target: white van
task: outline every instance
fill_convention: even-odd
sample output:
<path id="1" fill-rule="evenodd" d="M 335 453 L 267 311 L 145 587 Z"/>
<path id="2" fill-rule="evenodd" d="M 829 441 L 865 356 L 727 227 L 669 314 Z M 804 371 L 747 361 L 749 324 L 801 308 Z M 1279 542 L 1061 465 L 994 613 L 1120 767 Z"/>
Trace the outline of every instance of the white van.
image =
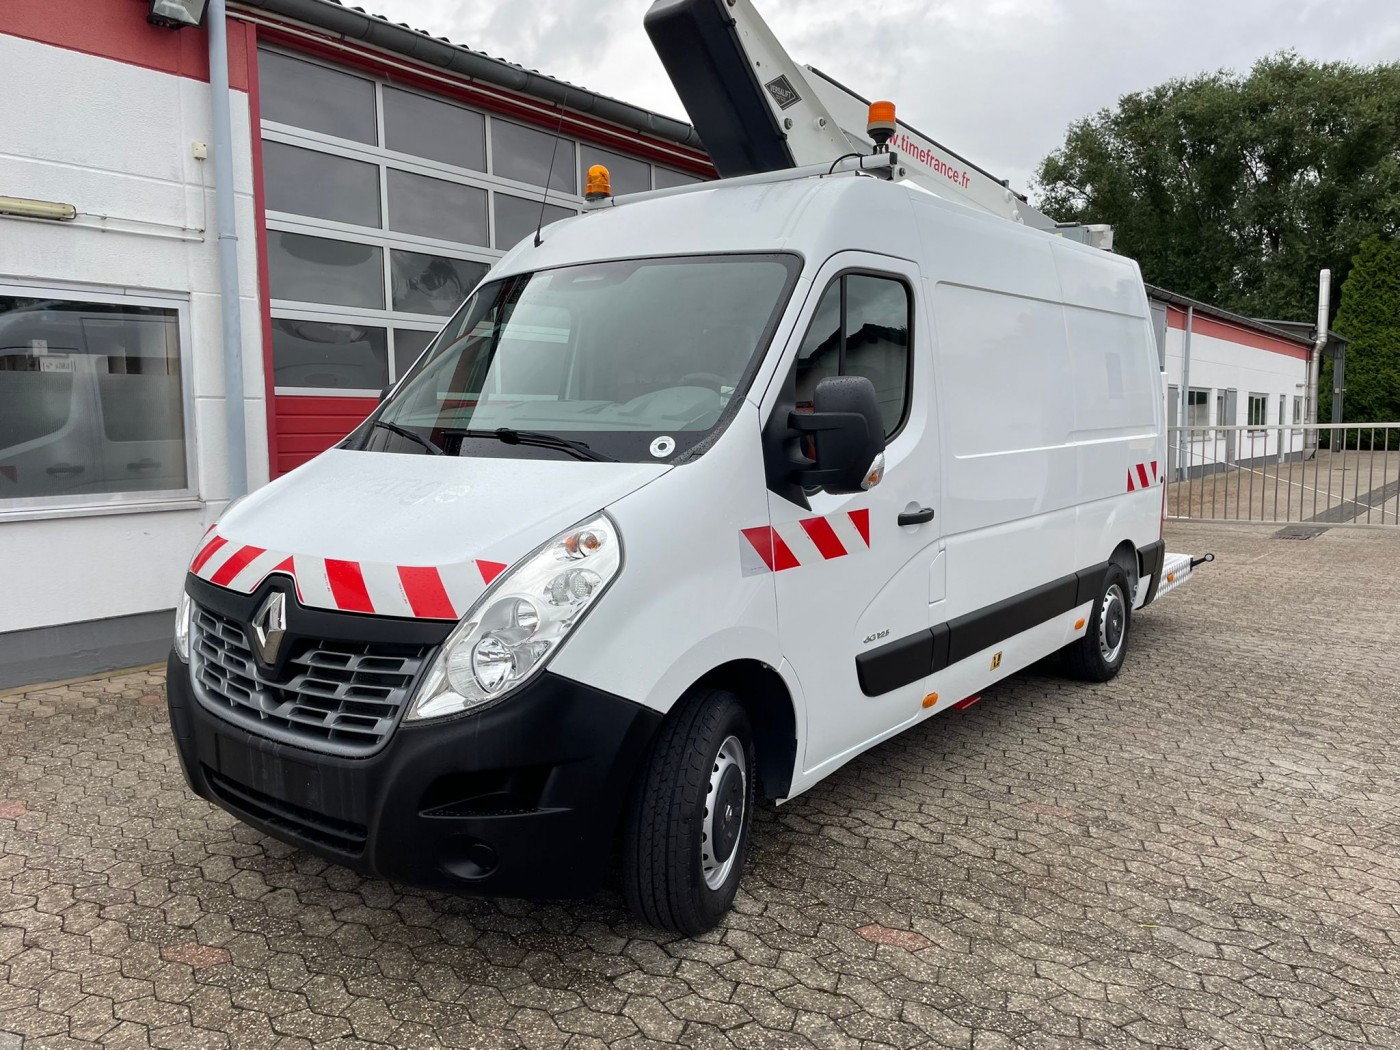
<path id="1" fill-rule="evenodd" d="M 1162 573 L 1163 405 L 1148 304 L 1135 263 L 838 166 L 830 178 L 797 171 L 622 198 L 550 227 L 503 258 L 377 411 L 337 447 L 236 504 L 203 540 L 190 567 L 169 668 L 169 713 L 192 788 L 267 833 L 363 872 L 418 885 L 516 897 L 579 897 L 603 886 L 619 853 L 626 898 L 644 920 L 690 934 L 713 927 L 730 905 L 741 877 L 755 798 L 790 800 L 868 748 L 1057 651 L 1082 678 L 1110 680 L 1128 655 L 1132 611 L 1152 600 Z"/>

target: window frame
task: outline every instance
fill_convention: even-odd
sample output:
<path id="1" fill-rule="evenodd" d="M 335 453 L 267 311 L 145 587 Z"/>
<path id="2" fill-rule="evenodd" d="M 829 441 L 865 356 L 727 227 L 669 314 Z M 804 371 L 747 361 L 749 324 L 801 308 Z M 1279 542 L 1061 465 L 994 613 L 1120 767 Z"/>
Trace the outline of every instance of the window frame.
<path id="1" fill-rule="evenodd" d="M 1188 387 L 1186 403 L 1186 427 L 1191 430 L 1204 431 L 1212 428 L 1211 414 L 1211 388 Z M 1196 423 L 1191 420 L 1193 408 L 1199 409 L 1204 417 L 1204 422 Z M 1193 403 L 1193 395 L 1201 395 L 1200 403 Z"/>
<path id="2" fill-rule="evenodd" d="M 825 296 L 836 282 L 842 282 L 839 294 L 839 319 L 841 342 L 838 351 L 838 376 L 845 376 L 844 368 L 847 348 L 847 291 L 844 281 L 847 276 L 860 276 L 895 281 L 905 289 L 908 317 L 908 338 L 902 412 L 897 425 L 884 439 L 887 446 L 901 436 L 912 414 L 916 339 L 916 310 L 915 287 L 906 276 L 895 272 L 879 270 L 869 266 L 854 265 L 837 270 L 818 291 L 813 286 L 812 311 L 795 343 L 796 348 L 791 365 L 791 375 L 795 384 L 799 357 Z"/>
<path id="3" fill-rule="evenodd" d="M 1249 392 L 1247 396 L 1246 427 L 1255 432 L 1261 431 L 1268 426 L 1269 405 L 1270 395 L 1266 393 Z M 1256 402 L 1262 405 L 1262 417 L 1257 423 L 1254 418 L 1254 409 Z"/>
<path id="4" fill-rule="evenodd" d="M 175 311 L 176 317 L 186 484 L 182 488 L 52 496 L 0 497 L 0 522 L 19 520 L 121 513 L 142 509 L 160 510 L 199 505 L 198 444 L 195 416 L 189 295 L 145 289 L 128 292 L 70 282 L 31 282 L 7 278 L 0 281 L 0 294 L 31 298 L 47 298 L 73 303 L 139 306 Z"/>

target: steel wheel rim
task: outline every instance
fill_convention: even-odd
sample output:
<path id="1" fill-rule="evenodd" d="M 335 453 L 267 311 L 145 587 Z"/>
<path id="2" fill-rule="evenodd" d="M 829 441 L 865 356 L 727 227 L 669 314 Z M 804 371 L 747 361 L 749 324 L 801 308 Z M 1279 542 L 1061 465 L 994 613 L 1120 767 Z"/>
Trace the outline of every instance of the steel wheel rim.
<path id="1" fill-rule="evenodd" d="M 700 844 L 702 873 L 706 886 L 712 890 L 719 890 L 730 876 L 738 856 L 747 806 L 747 763 L 744 746 L 736 736 L 730 735 L 721 744 L 713 761 L 704 807 Z M 733 796 L 732 785 L 736 776 L 739 789 L 736 800 Z M 729 797 L 721 798 L 721 789 L 728 781 L 731 788 L 723 793 Z M 723 847 L 727 840 L 729 849 L 722 857 L 716 854 L 724 852 Z"/>
<path id="2" fill-rule="evenodd" d="M 1115 663 L 1121 654 L 1126 640 L 1127 626 L 1126 622 L 1127 612 L 1126 600 L 1121 587 L 1115 583 L 1109 587 L 1105 595 L 1099 621 L 1099 643 L 1101 654 L 1105 662 L 1109 664 Z"/>

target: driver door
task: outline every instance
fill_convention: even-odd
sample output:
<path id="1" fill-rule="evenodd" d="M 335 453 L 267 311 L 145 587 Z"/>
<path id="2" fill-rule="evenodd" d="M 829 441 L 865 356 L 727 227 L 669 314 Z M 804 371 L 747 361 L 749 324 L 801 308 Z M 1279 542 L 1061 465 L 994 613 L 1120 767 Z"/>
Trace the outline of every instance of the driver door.
<path id="1" fill-rule="evenodd" d="M 920 663 L 921 640 L 928 637 L 930 601 L 941 596 L 941 490 L 931 369 L 918 270 L 912 263 L 857 252 L 834 256 L 815 282 L 781 374 L 795 380 L 797 412 L 809 409 L 815 383 L 831 375 L 866 375 L 876 388 L 886 435 L 885 476 L 873 489 L 849 496 L 807 490 L 807 507 L 775 491 L 769 491 L 770 534 L 757 537 L 762 562 L 774 575 L 781 646 L 802 684 L 807 703 L 806 772 L 840 764 L 872 740 L 917 717 L 931 668 Z M 789 410 L 780 394 L 775 412 Z"/>

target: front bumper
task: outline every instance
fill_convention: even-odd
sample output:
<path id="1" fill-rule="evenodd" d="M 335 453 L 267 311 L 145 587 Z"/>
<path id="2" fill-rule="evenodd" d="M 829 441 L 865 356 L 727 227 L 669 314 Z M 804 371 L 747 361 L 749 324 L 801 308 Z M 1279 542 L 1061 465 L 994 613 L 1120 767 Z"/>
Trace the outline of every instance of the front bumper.
<path id="1" fill-rule="evenodd" d="M 184 773 L 193 791 L 266 833 L 364 874 L 427 888 L 538 898 L 570 898 L 592 895 L 607 882 L 625 800 L 661 717 L 658 712 L 546 672 L 498 705 L 480 712 L 422 725 L 402 723 L 379 751 L 365 758 L 343 758 L 297 747 L 252 733 L 206 710 L 194 697 L 188 666 L 171 653 L 167 670 L 167 694 L 172 727 Z"/>

